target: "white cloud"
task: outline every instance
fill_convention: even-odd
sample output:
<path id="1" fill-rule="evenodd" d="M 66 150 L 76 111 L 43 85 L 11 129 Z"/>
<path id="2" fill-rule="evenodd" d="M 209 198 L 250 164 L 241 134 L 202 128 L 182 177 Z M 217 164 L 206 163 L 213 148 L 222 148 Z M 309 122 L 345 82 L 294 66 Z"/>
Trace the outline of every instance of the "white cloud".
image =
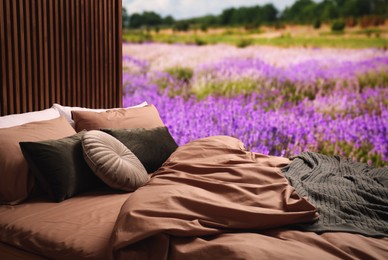
<path id="1" fill-rule="evenodd" d="M 232 7 L 263 5 L 272 2 L 279 11 L 283 10 L 287 6 L 292 5 L 295 0 L 219 0 L 123 0 L 123 5 L 129 14 L 138 13 L 145 11 L 153 11 L 163 16 L 171 15 L 176 19 L 181 19 L 195 17 L 210 14 L 217 15 L 221 13 L 224 9 Z"/>

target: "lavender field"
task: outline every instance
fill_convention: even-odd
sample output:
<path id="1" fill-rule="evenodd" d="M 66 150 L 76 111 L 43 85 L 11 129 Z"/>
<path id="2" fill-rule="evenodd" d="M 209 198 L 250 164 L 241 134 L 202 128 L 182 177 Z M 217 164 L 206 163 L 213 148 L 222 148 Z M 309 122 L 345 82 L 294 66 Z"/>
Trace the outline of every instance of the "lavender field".
<path id="1" fill-rule="evenodd" d="M 174 138 L 181 145 L 198 138 L 214 135 L 229 135 L 239 138 L 245 144 L 246 148 L 256 152 L 290 157 L 304 151 L 315 151 L 327 154 L 336 154 L 379 166 L 388 166 L 388 52 L 380 49 L 330 49 L 284 48 L 253 46 L 242 48 L 226 45 L 209 45 L 203 46 L 148 43 L 150 44 L 123 44 L 123 66 L 124 106 L 129 106 L 146 101 L 155 105 Z"/>

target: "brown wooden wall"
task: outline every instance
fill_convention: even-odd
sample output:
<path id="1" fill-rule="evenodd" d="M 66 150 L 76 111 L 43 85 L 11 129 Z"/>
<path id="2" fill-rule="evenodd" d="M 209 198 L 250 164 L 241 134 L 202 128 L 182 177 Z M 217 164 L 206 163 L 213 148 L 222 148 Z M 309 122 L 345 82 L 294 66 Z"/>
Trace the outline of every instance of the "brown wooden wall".
<path id="1" fill-rule="evenodd" d="M 102 107 L 120 107 L 122 103 L 122 51 L 121 0 L 0 0 L 0 56 L 1 64 L 0 73 L 1 95 L 0 114 L 2 115 L 32 111 L 48 108 L 54 103 L 72 106 L 83 106 L 95 108 Z"/>

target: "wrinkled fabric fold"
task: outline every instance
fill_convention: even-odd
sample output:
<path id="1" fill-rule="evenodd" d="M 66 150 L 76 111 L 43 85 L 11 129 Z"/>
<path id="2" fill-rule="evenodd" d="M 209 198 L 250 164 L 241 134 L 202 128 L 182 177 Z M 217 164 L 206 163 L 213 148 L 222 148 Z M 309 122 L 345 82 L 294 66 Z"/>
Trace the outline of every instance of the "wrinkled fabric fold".
<path id="1" fill-rule="evenodd" d="M 277 157 L 254 153 L 245 150 L 243 145 L 238 139 L 224 136 L 217 136 L 197 140 L 178 148 L 165 163 L 152 177 L 148 184 L 134 192 L 127 200 L 122 207 L 112 234 L 111 241 L 112 258 L 131 258 L 168 259 L 168 248 L 172 246 L 173 238 L 179 237 L 190 238 L 237 232 L 258 231 L 300 223 L 311 223 L 317 220 L 316 208 L 307 201 L 297 195 L 294 189 L 283 176 L 279 169 L 291 163 L 287 158 Z M 162 243 L 153 243 L 149 241 L 165 241 Z M 169 246 L 163 250 L 161 244 Z"/>

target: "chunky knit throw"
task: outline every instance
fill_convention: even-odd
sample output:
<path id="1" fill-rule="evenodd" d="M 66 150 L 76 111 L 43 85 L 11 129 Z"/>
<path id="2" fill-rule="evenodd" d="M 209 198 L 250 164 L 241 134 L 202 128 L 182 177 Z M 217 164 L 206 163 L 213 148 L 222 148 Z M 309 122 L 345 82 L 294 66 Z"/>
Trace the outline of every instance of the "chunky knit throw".
<path id="1" fill-rule="evenodd" d="M 388 167 L 380 168 L 376 168 L 363 163 L 356 162 L 336 156 L 328 156 L 317 153 L 309 152 L 305 152 L 292 158 L 292 162 L 281 170 L 300 196 L 305 197 L 317 208 L 320 215 L 319 220 L 311 225 L 299 225 L 298 228 L 303 230 L 319 232 L 336 231 L 341 231 L 361 234 L 375 237 L 388 236 Z"/>

